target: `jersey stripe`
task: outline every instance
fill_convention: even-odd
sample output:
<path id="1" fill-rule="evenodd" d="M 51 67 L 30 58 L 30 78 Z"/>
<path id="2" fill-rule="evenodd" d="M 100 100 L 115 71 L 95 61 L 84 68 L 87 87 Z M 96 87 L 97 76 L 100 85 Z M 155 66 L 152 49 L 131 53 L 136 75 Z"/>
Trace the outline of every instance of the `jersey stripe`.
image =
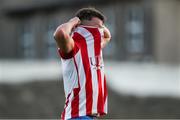
<path id="1" fill-rule="evenodd" d="M 74 88 L 73 90 L 74 98 L 72 102 L 72 105 L 71 108 L 72 106 L 71 110 L 72 108 L 71 113 L 71 117 L 74 117 L 79 116 L 79 97 L 80 85 L 79 81 L 80 81 L 79 77 L 79 73 L 77 63 L 75 57 L 73 57 L 73 59 L 75 66 L 77 74 L 78 80 L 77 78 L 78 82 L 78 88 Z"/>
<path id="2" fill-rule="evenodd" d="M 98 84 L 97 75 L 96 68 L 95 70 L 92 66 L 94 63 L 95 50 L 94 49 L 94 38 L 92 34 L 87 30 L 87 28 L 80 27 L 77 32 L 86 38 L 86 43 L 88 46 L 87 50 L 89 57 L 89 61 L 91 65 L 90 64 L 91 68 L 92 80 L 93 98 L 92 109 L 92 113 L 97 113 L 97 109 L 98 93 Z"/>
<path id="3" fill-rule="evenodd" d="M 104 96 L 104 75 L 105 77 L 104 72 L 104 68 L 103 66 L 101 70 L 102 82 L 102 93 Z M 104 66 L 104 62 L 102 58 L 102 61 L 101 61 Z M 101 54 L 102 57 L 102 50 L 100 54 Z"/>
<path id="4" fill-rule="evenodd" d="M 99 67 L 100 60 L 99 62 L 100 58 L 101 59 L 100 55 L 101 49 L 101 35 L 99 31 L 99 29 L 95 29 L 89 28 L 87 29 L 93 34 L 94 40 L 95 41 L 94 44 L 95 53 L 96 59 L 96 63 L 97 65 L 95 66 Z M 104 110 L 103 106 L 104 107 L 103 103 L 105 102 L 103 100 L 102 87 L 101 73 L 100 69 L 97 69 L 97 73 L 98 85 L 99 94 L 98 95 L 98 106 L 97 104 L 98 111 L 99 113 L 103 111 L 104 111 Z"/>
<path id="5" fill-rule="evenodd" d="M 87 49 L 86 39 L 78 33 L 77 32 L 74 34 L 79 34 L 79 40 L 80 40 L 82 41 L 78 43 L 81 45 L 79 45 L 81 48 L 81 52 L 83 64 L 86 77 L 86 81 L 85 85 L 86 91 L 86 113 L 87 115 L 91 115 L 92 113 L 92 97 L 93 99 L 92 90 L 93 92 L 92 85 L 92 77 L 90 68 L 89 57 Z"/>
<path id="6" fill-rule="evenodd" d="M 86 114 L 86 102 L 85 97 L 86 99 L 85 83 L 85 79 L 86 79 L 83 65 L 82 58 L 80 50 L 75 57 L 78 68 L 80 82 L 79 82 L 81 89 L 79 93 L 79 116 L 87 115 Z"/>
<path id="7" fill-rule="evenodd" d="M 106 76 L 104 74 L 104 102 L 105 106 L 104 104 L 105 109 L 104 107 L 105 111 L 104 109 L 105 113 L 107 113 L 107 98 L 108 100 L 107 95 L 108 97 L 107 89 L 106 80 Z"/>
<path id="8" fill-rule="evenodd" d="M 66 101 L 63 113 L 62 112 L 61 119 L 63 119 L 64 120 L 65 118 L 66 109 L 69 103 L 69 100 L 70 94 L 69 94 Z"/>
<path id="9" fill-rule="evenodd" d="M 66 120 L 67 118 L 71 118 L 71 102 L 73 97 L 74 97 L 72 93 L 70 93 L 69 95 L 68 93 L 68 98 L 66 100 L 68 101 L 64 110 L 65 110 L 64 113 L 65 111 L 64 115 L 64 119 Z M 61 115 L 63 116 L 63 114 Z M 63 117 L 61 118 L 63 119 Z"/>

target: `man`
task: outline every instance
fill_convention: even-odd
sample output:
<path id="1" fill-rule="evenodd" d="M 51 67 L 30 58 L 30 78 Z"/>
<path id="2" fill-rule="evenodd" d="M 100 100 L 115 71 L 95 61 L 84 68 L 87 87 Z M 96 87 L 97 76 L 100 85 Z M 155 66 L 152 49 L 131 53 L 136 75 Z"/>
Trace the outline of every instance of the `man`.
<path id="1" fill-rule="evenodd" d="M 61 57 L 62 64 L 63 70 L 63 77 L 64 87 L 66 99 L 64 110 L 61 116 L 62 119 L 94 119 L 92 118 L 107 114 L 107 97 L 106 82 L 104 72 L 104 65 L 102 55 L 102 48 L 104 48 L 106 44 L 110 41 L 111 37 L 110 31 L 104 26 L 105 19 L 104 15 L 100 12 L 94 8 L 84 8 L 79 10 L 76 14 L 76 16 L 66 23 L 59 26 L 54 33 L 54 37 L 56 41 L 59 48 L 58 50 Z"/>

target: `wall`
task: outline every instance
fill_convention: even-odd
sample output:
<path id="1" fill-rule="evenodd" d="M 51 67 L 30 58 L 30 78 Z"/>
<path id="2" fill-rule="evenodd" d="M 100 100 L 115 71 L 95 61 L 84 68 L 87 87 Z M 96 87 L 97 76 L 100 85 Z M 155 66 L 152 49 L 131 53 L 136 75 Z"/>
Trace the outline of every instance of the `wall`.
<path id="1" fill-rule="evenodd" d="M 160 62 L 169 63 L 179 63 L 178 53 L 179 51 L 179 47 L 178 43 L 180 40 L 178 35 L 180 32 L 178 29 L 178 25 L 180 22 L 178 21 L 179 13 L 177 12 L 178 10 L 179 2 L 175 0 L 160 0 L 156 1 L 156 0 L 154 2 L 154 36 L 154 48 L 155 46 L 154 52 L 156 61 Z"/>

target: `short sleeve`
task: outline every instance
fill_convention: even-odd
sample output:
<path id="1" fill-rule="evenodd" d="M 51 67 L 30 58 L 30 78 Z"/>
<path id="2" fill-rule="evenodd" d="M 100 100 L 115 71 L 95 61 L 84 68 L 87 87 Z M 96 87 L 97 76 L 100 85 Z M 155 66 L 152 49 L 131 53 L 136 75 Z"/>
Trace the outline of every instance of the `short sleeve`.
<path id="1" fill-rule="evenodd" d="M 74 57 L 79 50 L 79 49 L 78 45 L 74 42 L 75 43 L 74 46 L 73 50 L 71 52 L 67 53 L 64 53 L 63 50 L 62 52 L 60 48 L 58 48 L 58 52 L 61 57 L 61 58 L 65 59 L 69 59 Z"/>

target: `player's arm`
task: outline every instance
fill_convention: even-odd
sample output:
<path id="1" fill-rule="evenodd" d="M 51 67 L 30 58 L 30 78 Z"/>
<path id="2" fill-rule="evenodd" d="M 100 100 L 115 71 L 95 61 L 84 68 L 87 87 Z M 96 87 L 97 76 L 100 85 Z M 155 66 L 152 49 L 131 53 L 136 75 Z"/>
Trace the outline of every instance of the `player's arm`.
<path id="1" fill-rule="evenodd" d="M 69 53 L 73 50 L 74 46 L 74 41 L 71 36 L 71 33 L 74 28 L 80 23 L 80 19 L 77 17 L 72 18 L 69 22 L 68 20 L 68 22 L 63 24 L 58 27 L 54 33 L 54 39 L 55 39 L 58 46 L 61 50 L 61 51 L 65 53 Z"/>
<path id="2" fill-rule="evenodd" d="M 104 31 L 104 35 L 103 39 L 101 43 L 101 48 L 103 48 L 108 44 L 111 39 L 111 34 L 109 30 L 106 26 L 103 26 Z"/>

